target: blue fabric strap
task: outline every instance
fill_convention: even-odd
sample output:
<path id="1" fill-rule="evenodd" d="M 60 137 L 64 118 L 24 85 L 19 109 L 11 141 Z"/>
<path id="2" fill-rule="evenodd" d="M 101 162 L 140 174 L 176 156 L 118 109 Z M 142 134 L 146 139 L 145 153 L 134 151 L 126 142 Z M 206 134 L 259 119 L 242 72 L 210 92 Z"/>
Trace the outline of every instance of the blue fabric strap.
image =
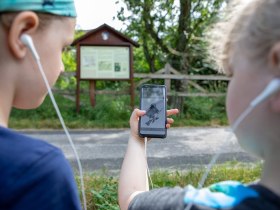
<path id="1" fill-rule="evenodd" d="M 255 198 L 259 196 L 256 191 L 240 183 L 235 181 L 224 181 L 226 182 L 221 182 L 210 186 L 209 188 L 205 188 L 198 190 L 191 186 L 187 186 L 184 201 L 185 204 L 192 202 L 197 205 L 220 209 L 223 208 L 231 208 L 238 205 L 244 200 L 248 198 Z"/>
<path id="2" fill-rule="evenodd" d="M 24 11 L 28 10 L 33 11 L 47 13 L 53 14 L 61 16 L 76 17 L 76 12 L 75 7 L 74 0 L 0 0 L 0 12 Z"/>

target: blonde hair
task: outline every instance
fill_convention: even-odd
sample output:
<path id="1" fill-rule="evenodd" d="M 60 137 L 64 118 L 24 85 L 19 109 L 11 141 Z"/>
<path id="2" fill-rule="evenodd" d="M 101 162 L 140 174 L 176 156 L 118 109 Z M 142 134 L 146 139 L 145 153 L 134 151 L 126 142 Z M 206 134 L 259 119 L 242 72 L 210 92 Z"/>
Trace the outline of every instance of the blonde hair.
<path id="1" fill-rule="evenodd" d="M 248 58 L 258 59 L 260 61 L 265 61 L 268 57 L 269 52 L 271 48 L 276 42 L 280 41 L 280 0 L 231 0 L 227 7 L 220 16 L 223 21 L 220 21 L 215 24 L 208 30 L 207 35 L 210 41 L 209 52 L 210 57 L 216 64 L 219 71 L 224 73 L 228 73 L 230 68 L 232 55 L 234 50 L 242 50 L 241 52 Z"/>

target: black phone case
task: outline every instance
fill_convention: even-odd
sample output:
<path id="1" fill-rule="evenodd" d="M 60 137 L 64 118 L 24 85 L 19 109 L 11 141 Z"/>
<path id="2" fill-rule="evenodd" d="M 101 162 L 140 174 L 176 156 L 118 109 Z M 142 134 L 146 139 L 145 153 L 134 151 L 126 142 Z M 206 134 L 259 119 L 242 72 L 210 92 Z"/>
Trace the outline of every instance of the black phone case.
<path id="1" fill-rule="evenodd" d="M 142 92 L 142 88 L 149 87 L 159 87 L 164 89 L 165 95 L 164 100 L 165 106 L 164 104 L 165 110 L 165 125 L 163 129 L 164 129 L 164 134 L 157 134 L 152 132 L 152 131 L 148 134 L 142 134 L 141 131 L 141 117 L 139 118 L 138 131 L 139 136 L 143 138 L 145 137 L 150 138 L 166 138 L 167 134 L 166 123 L 166 86 L 164 85 L 157 85 L 149 84 L 145 84 L 141 86 L 140 91 L 140 109 L 142 109 L 142 107 L 141 106 L 143 97 Z"/>

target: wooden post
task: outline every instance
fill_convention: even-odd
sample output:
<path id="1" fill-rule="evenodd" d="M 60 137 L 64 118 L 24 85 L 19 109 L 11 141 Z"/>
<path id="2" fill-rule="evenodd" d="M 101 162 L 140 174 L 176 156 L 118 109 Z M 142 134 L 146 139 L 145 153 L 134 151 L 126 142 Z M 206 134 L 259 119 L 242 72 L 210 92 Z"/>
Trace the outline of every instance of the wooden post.
<path id="1" fill-rule="evenodd" d="M 76 95 L 76 112 L 79 113 L 80 111 L 80 81 L 77 77 Z"/>
<path id="2" fill-rule="evenodd" d="M 79 113 L 80 111 L 80 47 L 78 44 L 76 57 L 77 61 L 77 64 L 76 79 L 77 84 L 76 89 L 76 112 Z"/>
<path id="3" fill-rule="evenodd" d="M 170 93 L 171 87 L 171 79 L 165 79 L 165 85 L 168 93 L 169 91 Z M 169 75 L 170 73 L 170 65 L 168 62 L 165 66 L 165 70 L 164 74 Z"/>
<path id="4" fill-rule="evenodd" d="M 130 90 L 131 102 L 130 100 L 131 110 L 135 109 L 134 108 L 135 96 L 135 90 L 134 92 L 135 85 L 134 87 L 134 82 L 133 77 L 130 81 Z"/>
<path id="5" fill-rule="evenodd" d="M 90 80 L 89 95 L 90 93 L 90 100 L 92 107 L 94 107 L 96 103 L 96 102 L 95 96 L 96 84 L 95 80 Z"/>
<path id="6" fill-rule="evenodd" d="M 135 93 L 134 78 L 133 60 L 133 53 L 132 46 L 131 44 L 129 50 L 130 56 L 129 54 L 130 58 L 129 61 L 130 61 L 129 65 L 130 69 L 130 76 L 129 74 L 130 82 L 130 98 L 131 98 L 130 102 L 131 110 L 134 110 L 134 105 Z"/>

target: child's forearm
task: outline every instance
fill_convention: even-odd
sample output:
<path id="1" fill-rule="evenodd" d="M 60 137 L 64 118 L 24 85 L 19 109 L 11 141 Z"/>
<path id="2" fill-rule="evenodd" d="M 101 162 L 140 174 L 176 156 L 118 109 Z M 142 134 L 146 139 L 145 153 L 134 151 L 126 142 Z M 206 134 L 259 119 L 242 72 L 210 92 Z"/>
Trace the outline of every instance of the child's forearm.
<path id="1" fill-rule="evenodd" d="M 130 136 L 126 153 L 123 162 L 120 175 L 119 182 L 118 193 L 119 205 L 122 210 L 126 210 L 130 202 L 137 193 L 149 190 L 147 174 L 147 164 L 145 154 L 145 146 L 144 141 L 141 141 L 132 136 Z"/>

